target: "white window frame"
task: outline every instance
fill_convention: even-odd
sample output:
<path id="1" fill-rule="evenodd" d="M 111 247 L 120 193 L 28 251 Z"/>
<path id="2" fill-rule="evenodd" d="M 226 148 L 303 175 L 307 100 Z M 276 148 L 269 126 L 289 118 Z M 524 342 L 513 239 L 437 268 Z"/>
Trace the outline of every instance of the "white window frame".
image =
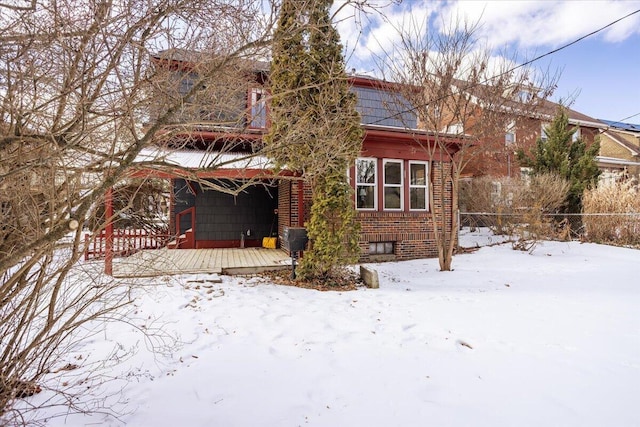
<path id="1" fill-rule="evenodd" d="M 408 167 L 408 175 L 409 198 L 409 203 L 408 201 L 410 211 L 416 211 L 425 212 L 429 210 L 430 201 L 429 198 L 429 185 L 430 163 L 426 161 L 420 161 L 410 160 Z M 423 165 L 425 168 L 425 184 L 411 184 L 411 166 L 415 164 L 416 165 Z M 411 208 L 411 189 L 424 189 L 425 197 L 425 208 Z"/>
<path id="2" fill-rule="evenodd" d="M 383 161 L 382 175 L 383 179 L 383 210 L 388 211 L 402 211 L 404 208 L 404 161 L 400 159 L 388 159 L 384 158 Z M 390 184 L 386 182 L 386 165 L 389 163 L 394 163 L 400 165 L 400 184 Z M 386 203 L 386 188 L 398 188 L 400 195 L 400 208 L 387 208 Z"/>
<path id="3" fill-rule="evenodd" d="M 354 184 L 355 188 L 355 205 L 357 210 L 366 211 L 376 211 L 378 203 L 377 204 L 378 194 L 377 188 L 378 178 L 378 171 L 377 167 L 378 165 L 377 158 L 367 157 L 360 157 L 356 159 L 355 170 Z M 358 165 L 360 161 L 372 161 L 374 164 L 374 183 L 362 183 L 358 182 L 359 176 L 358 169 Z M 374 204 L 373 208 L 368 208 L 358 207 L 359 187 L 372 187 L 374 194 Z"/>

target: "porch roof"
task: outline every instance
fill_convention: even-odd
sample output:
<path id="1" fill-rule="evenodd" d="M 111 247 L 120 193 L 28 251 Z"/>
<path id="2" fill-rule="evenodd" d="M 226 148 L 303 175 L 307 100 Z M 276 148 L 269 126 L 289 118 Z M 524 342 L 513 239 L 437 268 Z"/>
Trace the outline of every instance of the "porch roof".
<path id="1" fill-rule="evenodd" d="M 200 178 L 239 178 L 274 177 L 274 162 L 265 156 L 257 154 L 194 150 L 190 149 L 163 149 L 158 147 L 143 149 L 137 157 L 135 163 L 135 170 L 131 175 L 135 177 L 142 177 L 151 176 L 168 178 L 173 177 L 186 177 L 195 175 Z M 279 172 L 277 176 L 296 176 L 294 172 L 285 170 Z"/>

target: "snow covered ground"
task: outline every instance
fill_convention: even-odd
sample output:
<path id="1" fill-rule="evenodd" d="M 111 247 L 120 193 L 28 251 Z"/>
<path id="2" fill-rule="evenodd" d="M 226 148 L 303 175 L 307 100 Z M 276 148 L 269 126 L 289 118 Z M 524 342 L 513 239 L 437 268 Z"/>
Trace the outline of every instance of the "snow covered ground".
<path id="1" fill-rule="evenodd" d="M 104 369 L 114 379 L 101 386 L 91 385 L 83 399 L 100 393 L 122 415 L 118 420 L 101 415 L 74 415 L 50 418 L 46 425 L 214 426 L 640 426 L 640 250 L 574 242 L 543 242 L 532 254 L 513 251 L 508 244 L 487 247 L 454 258 L 454 272 L 438 272 L 438 261 L 433 259 L 372 265 L 380 274 L 380 290 L 362 289 L 351 292 L 324 292 L 270 284 L 258 278 L 221 277 L 222 283 L 215 283 L 215 276 L 197 275 L 155 279 L 140 292 L 130 324 L 104 324 L 84 347 L 66 357 L 81 368 L 52 375 L 50 384 L 70 383 L 77 389 L 95 361 L 136 351 L 117 365 Z M 166 337 L 167 352 L 151 354 L 138 328 L 152 329 L 159 326 L 169 335 L 179 337 L 179 346 Z M 486 236 L 464 236 L 471 246 L 487 244 Z M 37 413 L 38 417 L 64 414 L 65 408 L 50 408 Z M 51 398 L 46 392 L 29 399 L 35 405 Z"/>

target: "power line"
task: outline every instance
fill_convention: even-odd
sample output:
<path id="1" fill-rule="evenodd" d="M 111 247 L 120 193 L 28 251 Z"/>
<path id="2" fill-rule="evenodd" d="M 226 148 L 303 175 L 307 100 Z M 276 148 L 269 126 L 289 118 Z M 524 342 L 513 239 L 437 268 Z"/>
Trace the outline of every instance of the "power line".
<path id="1" fill-rule="evenodd" d="M 540 59 L 558 52 L 579 42 L 602 31 L 631 16 L 640 12 L 640 8 L 600 28 L 577 39 L 556 49 L 553 50 L 534 58 L 531 60 L 519 65 L 504 73 L 503 74 L 516 70 L 526 65 L 528 65 Z"/>
<path id="2" fill-rule="evenodd" d="M 571 42 L 561 46 L 553 50 L 538 56 L 532 59 L 494 76 L 483 81 L 468 85 L 461 89 L 467 90 L 486 83 L 495 78 L 505 75 L 550 55 L 558 52 L 577 43 L 602 31 L 616 24 L 621 21 L 634 15 L 640 13 L 640 9 L 638 9 L 601 27 Z M 396 117 L 402 114 L 414 111 L 420 107 L 412 107 L 412 108 L 396 113 L 388 117 L 379 119 L 369 124 L 376 124 L 388 119 Z M 453 95 L 448 94 L 432 101 L 440 101 Z M 621 120 L 626 120 L 632 117 L 640 115 L 640 112 L 629 117 L 627 117 Z M 429 103 L 422 105 L 427 107 Z"/>
<path id="3" fill-rule="evenodd" d="M 640 112 L 637 113 L 632 115 L 619 120 L 616 122 L 624 122 L 624 121 L 637 116 L 640 116 Z"/>

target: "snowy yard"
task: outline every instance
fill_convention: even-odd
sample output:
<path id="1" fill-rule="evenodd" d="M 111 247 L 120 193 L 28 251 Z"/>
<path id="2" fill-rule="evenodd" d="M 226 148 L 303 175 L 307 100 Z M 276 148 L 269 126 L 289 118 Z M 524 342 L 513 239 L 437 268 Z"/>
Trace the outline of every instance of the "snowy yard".
<path id="1" fill-rule="evenodd" d="M 455 256 L 453 272 L 439 272 L 437 259 L 375 264 L 382 285 L 379 290 L 361 289 L 351 292 L 324 292 L 269 284 L 257 278 L 221 277 L 222 283 L 214 283 L 215 276 L 197 275 L 157 279 L 140 292 L 131 324 L 104 324 L 84 347 L 66 357 L 81 368 L 52 375 L 50 384 L 68 382 L 75 391 L 86 372 L 117 349 L 115 356 L 123 356 L 133 348 L 135 353 L 114 367 L 104 369 L 114 380 L 86 390 L 85 399 L 100 393 L 123 414 L 119 419 L 81 415 L 50 418 L 46 425 L 213 426 L 640 426 L 640 251 L 592 244 L 545 242 L 531 254 L 513 251 L 508 244 L 481 248 L 475 253 Z M 137 326 L 149 329 L 161 325 L 166 332 L 179 336 L 181 343 L 160 356 L 150 353 Z M 64 413 L 64 408 L 51 408 L 36 414 L 41 417 Z M 46 392 L 29 399 L 35 405 L 49 398 Z"/>

